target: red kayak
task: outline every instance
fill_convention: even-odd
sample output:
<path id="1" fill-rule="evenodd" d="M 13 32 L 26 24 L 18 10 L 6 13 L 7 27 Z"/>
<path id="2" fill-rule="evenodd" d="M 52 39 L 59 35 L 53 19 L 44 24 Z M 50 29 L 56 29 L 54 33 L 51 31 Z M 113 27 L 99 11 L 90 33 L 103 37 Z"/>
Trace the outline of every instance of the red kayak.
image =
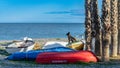
<path id="1" fill-rule="evenodd" d="M 45 64 L 50 63 L 70 63 L 83 62 L 96 62 L 99 60 L 97 58 L 92 52 L 88 51 L 73 51 L 71 52 L 47 52 L 39 54 L 36 59 L 36 62 L 39 63 Z"/>

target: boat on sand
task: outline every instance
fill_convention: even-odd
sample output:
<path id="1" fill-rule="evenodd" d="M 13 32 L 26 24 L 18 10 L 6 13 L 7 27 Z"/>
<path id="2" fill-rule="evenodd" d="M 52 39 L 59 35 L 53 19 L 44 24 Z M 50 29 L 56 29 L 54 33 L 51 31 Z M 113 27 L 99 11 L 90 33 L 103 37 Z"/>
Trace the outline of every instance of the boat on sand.
<path id="1" fill-rule="evenodd" d="M 47 52 L 39 54 L 36 59 L 36 63 L 46 64 L 59 63 L 71 63 L 84 62 L 96 62 L 99 60 L 97 58 L 92 52 L 88 51 L 73 51 L 69 52 Z"/>

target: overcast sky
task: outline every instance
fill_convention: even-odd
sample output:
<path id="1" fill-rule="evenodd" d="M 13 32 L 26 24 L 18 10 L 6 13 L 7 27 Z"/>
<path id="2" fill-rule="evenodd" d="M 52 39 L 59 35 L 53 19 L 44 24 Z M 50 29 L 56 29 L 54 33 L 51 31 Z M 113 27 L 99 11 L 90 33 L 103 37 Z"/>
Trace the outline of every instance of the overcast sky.
<path id="1" fill-rule="evenodd" d="M 84 1 L 86 0 L 0 0 L 0 23 L 84 23 Z M 100 4 L 98 5 L 101 6 L 101 0 L 98 0 Z"/>

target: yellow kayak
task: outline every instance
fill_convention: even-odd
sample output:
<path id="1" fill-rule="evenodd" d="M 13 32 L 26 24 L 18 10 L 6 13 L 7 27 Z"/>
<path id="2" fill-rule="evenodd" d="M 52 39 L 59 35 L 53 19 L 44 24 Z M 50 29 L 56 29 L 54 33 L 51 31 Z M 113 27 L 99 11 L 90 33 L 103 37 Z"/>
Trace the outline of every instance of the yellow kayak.
<path id="1" fill-rule="evenodd" d="M 77 50 L 83 50 L 84 44 L 82 41 L 78 41 L 80 42 L 75 42 L 70 44 L 69 43 L 67 47 Z"/>

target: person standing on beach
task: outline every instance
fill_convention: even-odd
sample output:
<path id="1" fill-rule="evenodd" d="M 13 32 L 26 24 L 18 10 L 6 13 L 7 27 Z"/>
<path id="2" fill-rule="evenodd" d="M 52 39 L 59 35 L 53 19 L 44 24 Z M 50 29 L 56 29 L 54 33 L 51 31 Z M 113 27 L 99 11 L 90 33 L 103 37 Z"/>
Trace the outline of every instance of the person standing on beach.
<path id="1" fill-rule="evenodd" d="M 74 37 L 70 35 L 70 32 L 69 32 L 66 34 L 68 38 L 68 43 L 72 43 L 77 41 Z"/>

